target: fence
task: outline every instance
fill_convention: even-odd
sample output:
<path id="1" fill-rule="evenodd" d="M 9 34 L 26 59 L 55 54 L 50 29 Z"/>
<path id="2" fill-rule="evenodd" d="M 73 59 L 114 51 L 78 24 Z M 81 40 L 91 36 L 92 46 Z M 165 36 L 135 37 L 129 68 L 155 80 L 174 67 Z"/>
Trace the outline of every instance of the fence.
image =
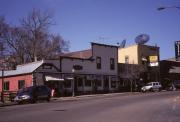
<path id="1" fill-rule="evenodd" d="M 5 91 L 3 92 L 4 96 L 3 94 L 4 101 L 11 101 L 11 103 L 14 99 L 17 93 L 16 91 Z M 2 97 L 2 92 L 0 92 L 0 100 Z M 2 101 L 2 100 L 1 99 L 1 101 Z"/>

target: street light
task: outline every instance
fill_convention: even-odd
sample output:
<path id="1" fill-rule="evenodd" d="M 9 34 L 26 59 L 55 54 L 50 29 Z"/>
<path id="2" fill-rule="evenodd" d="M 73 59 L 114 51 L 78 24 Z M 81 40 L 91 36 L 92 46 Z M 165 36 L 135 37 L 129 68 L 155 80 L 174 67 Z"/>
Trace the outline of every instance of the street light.
<path id="1" fill-rule="evenodd" d="M 160 7 L 156 9 L 159 11 L 169 8 L 175 8 L 180 9 L 180 7 L 178 6 L 171 6 L 167 7 Z"/>

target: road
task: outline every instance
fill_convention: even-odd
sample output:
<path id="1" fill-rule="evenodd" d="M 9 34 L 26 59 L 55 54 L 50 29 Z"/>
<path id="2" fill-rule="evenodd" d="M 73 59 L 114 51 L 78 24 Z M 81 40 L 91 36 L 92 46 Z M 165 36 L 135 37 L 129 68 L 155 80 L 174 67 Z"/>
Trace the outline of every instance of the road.
<path id="1" fill-rule="evenodd" d="M 126 95 L 113 95 L 109 96 L 97 97 L 84 98 L 76 100 L 76 99 L 68 101 L 56 101 L 48 103 L 42 103 L 32 104 L 20 105 L 4 107 L 0 107 L 0 122 L 58 122 L 180 122 L 180 91 L 173 91 L 175 92 L 145 93 L 140 93 L 133 95 L 130 94 Z"/>

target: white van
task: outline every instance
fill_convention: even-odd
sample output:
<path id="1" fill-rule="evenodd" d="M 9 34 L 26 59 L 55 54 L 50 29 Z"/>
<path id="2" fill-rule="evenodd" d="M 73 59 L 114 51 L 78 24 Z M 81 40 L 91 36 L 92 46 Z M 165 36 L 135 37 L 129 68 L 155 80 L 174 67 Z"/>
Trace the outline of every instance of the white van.
<path id="1" fill-rule="evenodd" d="M 151 82 L 141 88 L 142 93 L 143 92 L 150 91 L 161 91 L 162 86 L 161 85 L 159 82 Z"/>

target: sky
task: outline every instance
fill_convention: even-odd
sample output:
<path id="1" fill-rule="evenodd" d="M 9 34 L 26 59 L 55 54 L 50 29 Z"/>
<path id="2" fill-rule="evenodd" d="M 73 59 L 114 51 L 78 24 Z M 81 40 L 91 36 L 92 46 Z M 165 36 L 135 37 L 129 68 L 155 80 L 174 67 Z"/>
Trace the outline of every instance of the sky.
<path id="1" fill-rule="evenodd" d="M 70 42 L 70 47 L 69 51 L 75 51 L 87 49 L 91 48 L 90 42 L 94 42 L 115 45 L 122 42 L 126 38 L 126 46 L 135 44 L 135 38 L 140 34 L 147 34 L 150 36 L 150 40 L 145 44 L 150 45 L 158 45 L 160 48 L 160 60 L 171 58 L 175 56 L 174 46 L 174 42 L 180 40 L 180 9 L 174 8 L 168 8 L 161 11 L 157 11 L 157 8 L 163 6 L 167 7 L 174 6 L 180 6 L 180 0 L 0 0 L 0 15 L 3 15 L 8 23 L 12 25 L 18 26 L 20 23 L 20 19 L 26 16 L 34 8 L 39 9 L 43 11 L 48 11 L 52 12 L 54 16 L 53 20 L 55 24 L 50 29 L 51 32 L 60 34 L 65 40 Z"/>

